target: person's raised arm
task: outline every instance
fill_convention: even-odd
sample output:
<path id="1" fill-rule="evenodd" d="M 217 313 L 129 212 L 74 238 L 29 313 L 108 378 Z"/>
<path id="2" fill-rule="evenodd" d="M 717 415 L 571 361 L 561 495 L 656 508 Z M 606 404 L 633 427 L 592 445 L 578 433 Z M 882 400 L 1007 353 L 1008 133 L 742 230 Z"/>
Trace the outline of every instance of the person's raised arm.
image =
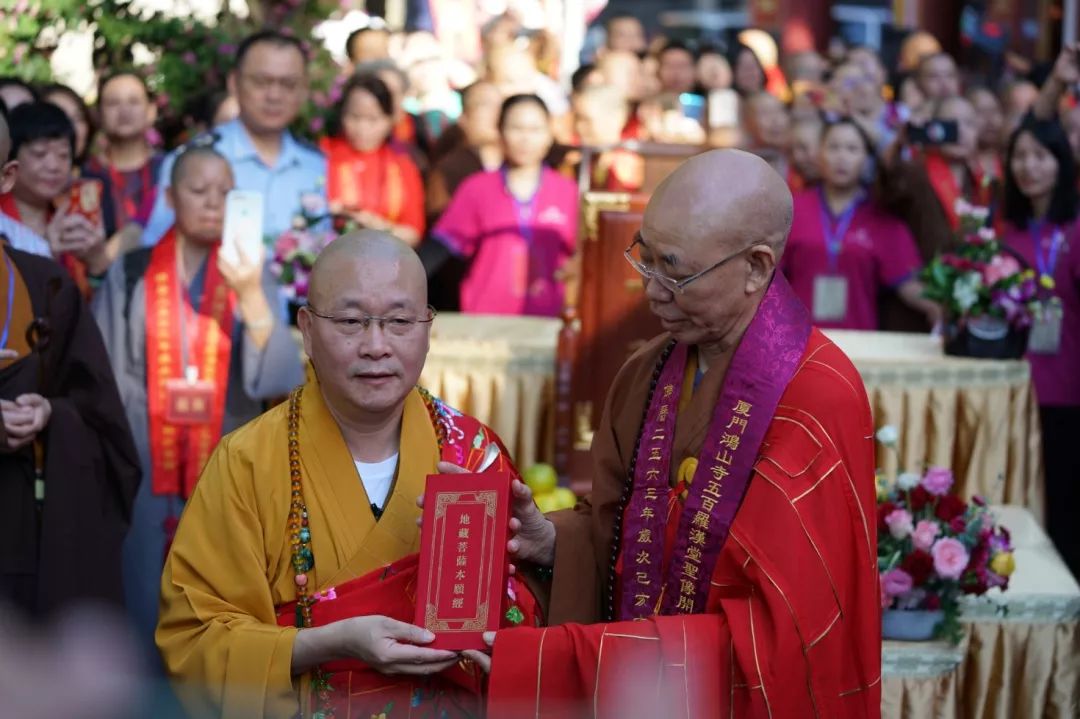
<path id="1" fill-rule="evenodd" d="M 1052 73 L 1045 82 L 1035 103 L 1032 110 L 1034 115 L 1040 119 L 1052 119 L 1057 115 L 1060 101 L 1070 88 L 1075 87 L 1080 80 L 1080 61 L 1078 61 L 1078 45 L 1063 48 L 1055 63 Z"/>

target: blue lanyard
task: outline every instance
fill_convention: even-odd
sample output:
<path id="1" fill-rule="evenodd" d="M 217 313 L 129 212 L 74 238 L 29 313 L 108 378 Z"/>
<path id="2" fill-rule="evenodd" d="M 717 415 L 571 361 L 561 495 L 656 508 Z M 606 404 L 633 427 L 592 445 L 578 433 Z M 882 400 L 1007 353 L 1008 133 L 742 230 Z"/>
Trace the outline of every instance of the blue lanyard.
<path id="1" fill-rule="evenodd" d="M 15 278 L 15 273 L 10 258 L 4 253 L 5 262 L 8 273 L 8 287 L 7 294 L 6 315 L 2 332 L 0 335 L 0 349 L 7 346 L 13 309 Z"/>
<path id="2" fill-rule="evenodd" d="M 831 271 L 836 272 L 844 238 L 848 231 L 856 213 L 864 198 L 861 194 L 852 201 L 838 217 L 834 216 L 829 208 L 823 189 L 818 189 L 819 203 L 822 230 L 829 267 Z"/>
<path id="3" fill-rule="evenodd" d="M 1043 222 L 1033 222 L 1030 231 L 1034 248 L 1034 252 L 1037 269 L 1041 277 L 1053 277 L 1057 264 L 1061 247 L 1064 243 L 1063 234 L 1059 227 L 1055 227 L 1049 247 L 1046 253 L 1043 252 L 1042 232 Z"/>
<path id="4" fill-rule="evenodd" d="M 537 199 L 543 180 L 543 167 L 535 191 L 527 200 L 520 200 L 511 190 L 508 183 L 508 174 L 505 164 L 501 170 L 504 187 L 514 204 L 515 216 L 519 235 L 523 238 L 527 245 L 532 245 L 534 233 L 534 224 Z"/>

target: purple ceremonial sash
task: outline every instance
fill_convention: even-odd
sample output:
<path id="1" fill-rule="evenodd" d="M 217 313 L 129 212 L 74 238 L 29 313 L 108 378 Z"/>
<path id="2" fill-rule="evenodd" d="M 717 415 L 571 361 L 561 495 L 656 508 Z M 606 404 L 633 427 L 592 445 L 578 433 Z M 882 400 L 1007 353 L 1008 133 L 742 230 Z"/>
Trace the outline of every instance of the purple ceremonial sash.
<path id="1" fill-rule="evenodd" d="M 796 371 L 807 346 L 811 325 L 807 311 L 782 275 L 777 272 L 733 357 L 709 427 L 679 523 L 676 546 L 665 578 L 662 574 L 666 523 L 666 510 L 676 418 L 688 356 L 688 346 L 676 344 L 662 370 L 647 412 L 637 452 L 632 494 L 623 520 L 620 619 L 644 619 L 658 613 L 665 615 L 703 613 L 713 570 L 752 475 L 758 451 L 783 393 Z"/>

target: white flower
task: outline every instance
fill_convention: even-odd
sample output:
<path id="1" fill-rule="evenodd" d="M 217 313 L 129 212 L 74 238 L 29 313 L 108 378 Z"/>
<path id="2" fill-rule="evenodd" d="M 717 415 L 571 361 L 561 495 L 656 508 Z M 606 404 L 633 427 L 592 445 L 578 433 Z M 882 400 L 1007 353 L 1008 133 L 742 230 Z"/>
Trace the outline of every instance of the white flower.
<path id="1" fill-rule="evenodd" d="M 953 297 L 962 312 L 966 312 L 977 303 L 979 294 L 978 291 L 982 284 L 982 278 L 980 273 L 976 272 L 969 272 L 957 279 L 953 289 Z"/>
<path id="2" fill-rule="evenodd" d="M 989 215 L 989 208 L 985 207 L 972 207 L 970 214 L 976 220 L 980 222 L 985 222 Z"/>
<path id="3" fill-rule="evenodd" d="M 995 231 L 991 228 L 983 226 L 979 229 L 977 234 L 979 238 L 986 242 L 992 241 L 996 239 L 996 235 Z"/>
<path id="4" fill-rule="evenodd" d="M 908 472 L 904 472 L 899 475 L 897 479 L 898 486 L 901 490 L 908 491 L 912 490 L 920 484 L 921 478 L 919 474 Z"/>
<path id="5" fill-rule="evenodd" d="M 899 434 L 897 428 L 892 425 L 885 425 L 879 429 L 876 435 L 877 440 L 883 445 L 887 447 L 895 446 L 899 438 Z"/>
<path id="6" fill-rule="evenodd" d="M 974 208 L 971 204 L 967 202 L 964 198 L 957 198 L 954 204 L 954 211 L 957 216 L 965 216 L 970 214 Z"/>

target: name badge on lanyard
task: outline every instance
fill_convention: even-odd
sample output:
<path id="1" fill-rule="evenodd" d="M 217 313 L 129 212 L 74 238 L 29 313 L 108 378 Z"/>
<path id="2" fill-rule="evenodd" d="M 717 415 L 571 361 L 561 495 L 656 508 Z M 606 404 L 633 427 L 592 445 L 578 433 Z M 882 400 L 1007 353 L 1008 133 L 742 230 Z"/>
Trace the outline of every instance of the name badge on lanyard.
<path id="1" fill-rule="evenodd" d="M 186 297 L 186 292 L 181 289 L 178 304 L 180 328 L 181 365 L 184 369 L 184 377 L 167 379 L 164 384 L 165 394 L 165 419 L 168 424 L 184 426 L 202 425 L 211 423 L 215 387 L 213 383 L 200 379 L 198 366 L 189 362 L 189 352 L 191 341 L 189 320 L 194 313 Z M 195 353 L 200 349 L 196 340 Z"/>
<path id="2" fill-rule="evenodd" d="M 848 279 L 840 273 L 839 262 L 844 238 L 862 201 L 862 197 L 856 198 L 835 221 L 829 209 L 823 192 L 819 192 L 819 198 L 821 217 L 821 225 L 828 263 L 827 273 L 816 276 L 814 280 L 812 313 L 814 321 L 841 321 L 848 315 Z"/>
<path id="3" fill-rule="evenodd" d="M 215 387 L 213 383 L 199 380 L 197 366 L 187 366 L 184 378 L 175 378 L 167 380 L 165 384 L 166 397 L 165 418 L 169 424 L 187 426 L 209 424 L 212 418 L 212 405 Z"/>
<path id="4" fill-rule="evenodd" d="M 1036 313 L 1029 337 L 1028 351 L 1034 354 L 1056 355 L 1060 350 L 1064 309 L 1060 299 L 1055 295 L 1043 302 L 1040 310 Z M 1064 236 L 1060 229 L 1055 229 L 1048 250 L 1044 255 L 1039 224 L 1031 229 L 1037 270 L 1039 274 L 1039 285 L 1049 292 L 1054 286 L 1054 275 L 1061 250 L 1064 244 Z"/>

